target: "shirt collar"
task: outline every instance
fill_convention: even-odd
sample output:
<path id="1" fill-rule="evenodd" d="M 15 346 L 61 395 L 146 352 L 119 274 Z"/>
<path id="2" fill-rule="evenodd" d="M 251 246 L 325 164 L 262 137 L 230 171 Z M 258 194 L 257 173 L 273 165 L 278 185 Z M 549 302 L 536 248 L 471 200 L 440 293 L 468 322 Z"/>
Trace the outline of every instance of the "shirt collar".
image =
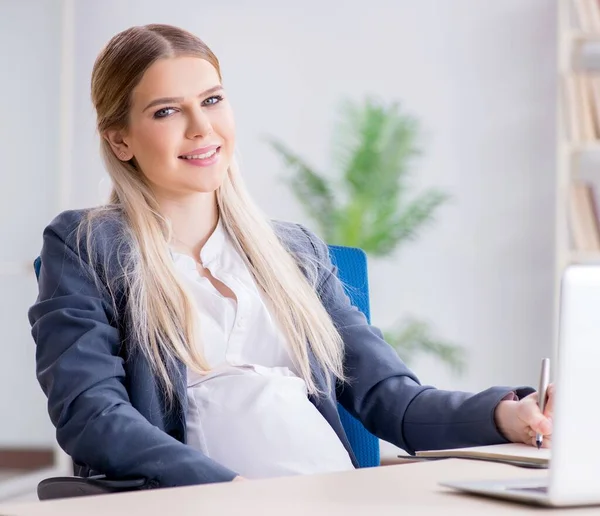
<path id="1" fill-rule="evenodd" d="M 223 252 L 226 241 L 226 233 L 220 216 L 217 225 L 205 243 L 200 252 L 200 261 L 204 267 L 216 262 Z M 196 271 L 196 263 L 194 259 L 186 254 L 180 253 L 170 247 L 170 252 L 175 264 L 183 266 L 186 269 Z"/>
<path id="2" fill-rule="evenodd" d="M 226 233 L 220 216 L 215 229 L 213 232 L 205 243 L 200 252 L 200 257 L 202 265 L 206 267 L 209 264 L 217 260 L 220 255 L 223 251 L 226 239 Z"/>

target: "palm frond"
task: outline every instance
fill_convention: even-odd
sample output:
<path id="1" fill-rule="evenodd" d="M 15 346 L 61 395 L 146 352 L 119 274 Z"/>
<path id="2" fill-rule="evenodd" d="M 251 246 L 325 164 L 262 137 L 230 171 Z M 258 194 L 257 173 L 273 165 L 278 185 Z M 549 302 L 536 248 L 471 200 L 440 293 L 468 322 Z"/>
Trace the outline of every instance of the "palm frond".
<path id="1" fill-rule="evenodd" d="M 296 198 L 302 203 L 310 217 L 318 223 L 325 238 L 331 235 L 335 227 L 336 215 L 336 201 L 331 184 L 325 177 L 314 170 L 308 165 L 296 154 L 289 149 L 282 143 L 272 138 L 267 141 L 283 161 L 287 168 L 293 172 L 284 179 L 291 188 Z"/>
<path id="2" fill-rule="evenodd" d="M 427 225 L 434 221 L 437 210 L 441 205 L 450 199 L 449 195 L 436 189 L 429 189 L 411 200 L 393 216 L 388 213 L 386 218 L 371 226 L 372 230 L 365 238 L 361 245 L 372 250 L 372 254 L 376 256 L 385 256 L 393 251 L 405 242 L 416 239 L 420 231 Z"/>
<path id="3" fill-rule="evenodd" d="M 415 119 L 402 111 L 399 103 L 385 103 L 372 97 L 360 103 L 347 101 L 340 104 L 332 138 L 332 177 L 339 177 L 339 183 L 333 183 L 306 163 L 282 143 L 274 139 L 269 140 L 270 145 L 281 158 L 289 173 L 285 180 L 309 216 L 318 224 L 320 234 L 328 243 L 362 248 L 368 255 L 384 257 L 390 254 L 404 243 L 415 239 L 423 228 L 432 222 L 440 206 L 450 198 L 447 194 L 437 189 L 429 189 L 417 195 L 410 195 L 411 164 L 414 158 L 421 154 L 419 139 L 419 125 Z M 436 337 L 428 324 L 416 319 L 406 319 L 400 327 L 384 333 L 387 340 L 408 363 L 421 353 L 436 355 L 455 372 L 461 372 L 465 368 L 464 351 L 453 343 Z"/>
<path id="4" fill-rule="evenodd" d="M 377 170 L 381 169 L 380 160 L 380 149 L 381 137 L 384 132 L 389 121 L 386 115 L 386 111 L 377 103 L 369 99 L 361 109 L 356 109 L 354 115 L 356 126 L 356 138 L 357 144 L 353 153 L 349 157 L 347 165 L 344 171 L 344 179 L 352 194 L 362 196 L 369 196 L 374 184 L 372 174 Z"/>
<path id="5" fill-rule="evenodd" d="M 409 317 L 403 320 L 395 330 L 385 332 L 384 337 L 387 343 L 391 345 L 405 362 L 410 365 L 419 354 L 428 354 L 436 356 L 449 367 L 455 374 L 461 374 L 464 370 L 466 366 L 466 354 L 464 349 L 452 342 L 435 337 L 430 324 L 422 320 Z"/>
<path id="6" fill-rule="evenodd" d="M 449 195 L 436 189 L 430 189 L 410 201 L 397 217 L 394 229 L 394 238 L 400 243 L 417 237 L 419 231 L 424 226 L 432 222 L 435 218 L 435 213 L 438 207 L 450 199 Z"/>
<path id="7" fill-rule="evenodd" d="M 360 121 L 360 110 L 356 103 L 345 99 L 340 102 L 335 111 L 335 118 L 330 145 L 331 149 L 331 167 L 335 170 L 336 174 L 340 174 L 347 169 L 360 143 L 360 135 L 356 129 Z"/>
<path id="8" fill-rule="evenodd" d="M 338 155 L 343 148 L 344 164 L 343 174 L 347 185 L 353 195 L 364 197 L 374 201 L 387 194 L 394 194 L 400 189 L 402 180 L 407 171 L 410 159 L 421 153 L 417 146 L 418 128 L 416 120 L 402 113 L 397 102 L 389 105 L 369 98 L 365 103 L 359 106 L 351 103 L 345 104 L 347 118 L 346 123 L 339 123 L 335 130 L 346 137 L 348 141 L 344 147 L 338 142 L 337 149 Z M 351 124 L 353 130 L 348 129 Z"/>

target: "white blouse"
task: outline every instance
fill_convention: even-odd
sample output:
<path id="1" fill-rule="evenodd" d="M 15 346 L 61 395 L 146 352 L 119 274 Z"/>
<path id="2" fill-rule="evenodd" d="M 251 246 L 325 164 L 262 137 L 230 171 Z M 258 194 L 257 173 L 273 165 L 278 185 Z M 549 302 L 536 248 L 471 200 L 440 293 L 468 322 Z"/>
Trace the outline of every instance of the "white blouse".
<path id="1" fill-rule="evenodd" d="M 211 274 L 234 292 L 237 300 L 224 297 L 209 280 L 198 273 L 194 259 L 189 256 L 171 251 L 177 272 L 192 294 L 197 304 L 201 339 L 198 344 L 212 369 L 208 375 L 199 375 L 188 369 L 188 410 L 186 416 L 188 443 L 218 462 L 247 478 L 258 478 L 348 470 L 354 467 L 346 450 L 335 432 L 308 398 L 306 384 L 299 375 L 287 348 L 285 338 L 268 309 L 265 299 L 257 287 L 245 264 L 220 221 L 200 253 L 201 263 Z"/>

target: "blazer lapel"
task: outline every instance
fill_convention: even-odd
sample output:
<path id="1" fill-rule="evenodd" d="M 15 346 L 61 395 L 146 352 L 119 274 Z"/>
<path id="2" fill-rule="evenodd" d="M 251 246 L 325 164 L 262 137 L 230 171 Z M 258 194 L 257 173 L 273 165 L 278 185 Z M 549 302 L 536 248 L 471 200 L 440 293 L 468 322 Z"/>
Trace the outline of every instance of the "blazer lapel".
<path id="1" fill-rule="evenodd" d="M 346 434 L 341 421 L 337 407 L 337 403 L 335 395 L 335 385 L 332 385 L 331 389 L 327 392 L 325 373 L 318 363 L 309 345 L 309 363 L 319 390 L 328 393 L 319 395 L 309 394 L 309 399 L 336 433 L 347 451 L 355 467 L 359 467 L 358 462 Z"/>
<path id="2" fill-rule="evenodd" d="M 187 369 L 184 363 L 176 358 L 174 362 L 170 362 L 167 366 L 169 376 L 172 380 L 173 384 L 173 404 L 169 407 L 165 406 L 165 428 L 173 428 L 177 431 L 171 433 L 184 443 L 188 442 L 187 441 L 186 414 L 188 409 L 187 384 Z"/>

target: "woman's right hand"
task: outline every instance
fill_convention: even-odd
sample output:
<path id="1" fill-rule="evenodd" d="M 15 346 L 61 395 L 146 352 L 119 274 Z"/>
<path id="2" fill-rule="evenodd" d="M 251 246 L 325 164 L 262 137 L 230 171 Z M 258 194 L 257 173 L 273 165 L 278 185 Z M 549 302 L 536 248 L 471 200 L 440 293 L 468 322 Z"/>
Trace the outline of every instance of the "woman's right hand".
<path id="1" fill-rule="evenodd" d="M 247 480 L 247 479 L 241 476 L 237 476 L 231 481 L 243 481 Z"/>

